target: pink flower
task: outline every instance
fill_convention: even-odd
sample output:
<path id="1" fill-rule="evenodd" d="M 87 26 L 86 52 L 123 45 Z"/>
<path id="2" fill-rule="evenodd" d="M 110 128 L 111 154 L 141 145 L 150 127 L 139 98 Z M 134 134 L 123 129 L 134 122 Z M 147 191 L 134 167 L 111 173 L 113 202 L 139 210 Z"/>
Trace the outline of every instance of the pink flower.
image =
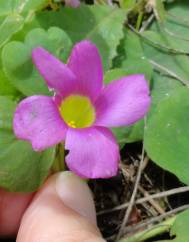
<path id="1" fill-rule="evenodd" d="M 81 177 L 90 178 L 104 178 L 116 175 L 118 169 L 119 153 L 119 149 L 115 139 L 112 133 L 108 128 L 113 127 L 129 125 L 144 117 L 150 105 L 149 88 L 144 76 L 140 74 L 127 76 L 112 82 L 106 86 L 103 85 L 103 72 L 101 59 L 98 50 L 95 45 L 86 40 L 75 45 L 69 58 L 68 65 L 63 63 L 45 50 L 40 47 L 33 49 L 32 54 L 33 61 L 39 72 L 45 80 L 49 88 L 55 90 L 55 97 L 51 97 L 39 95 L 29 97 L 20 102 L 16 110 L 14 117 L 14 132 L 18 138 L 31 142 L 32 146 L 35 151 L 40 151 L 57 144 L 65 140 L 65 148 L 70 151 L 66 158 L 66 163 L 70 169 Z"/>
<path id="2" fill-rule="evenodd" d="M 65 5 L 68 6 L 72 7 L 73 8 L 78 8 L 80 5 L 80 0 L 65 0 Z"/>

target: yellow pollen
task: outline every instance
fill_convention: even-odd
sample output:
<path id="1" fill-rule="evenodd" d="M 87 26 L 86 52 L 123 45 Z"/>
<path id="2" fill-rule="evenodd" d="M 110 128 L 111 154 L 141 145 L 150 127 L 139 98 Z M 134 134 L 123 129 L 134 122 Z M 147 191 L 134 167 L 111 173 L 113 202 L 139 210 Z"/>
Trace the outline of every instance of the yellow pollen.
<path id="1" fill-rule="evenodd" d="M 66 124 L 69 124 L 67 125 L 73 128 L 76 128 L 75 122 L 74 121 L 70 121 Z"/>
<path id="2" fill-rule="evenodd" d="M 67 124 L 69 126 L 73 128 L 84 128 L 89 127 L 94 123 L 95 119 L 95 110 L 89 98 L 85 96 L 75 95 L 70 95 L 62 101 L 60 106 L 59 109 L 60 114 L 63 119 Z"/>

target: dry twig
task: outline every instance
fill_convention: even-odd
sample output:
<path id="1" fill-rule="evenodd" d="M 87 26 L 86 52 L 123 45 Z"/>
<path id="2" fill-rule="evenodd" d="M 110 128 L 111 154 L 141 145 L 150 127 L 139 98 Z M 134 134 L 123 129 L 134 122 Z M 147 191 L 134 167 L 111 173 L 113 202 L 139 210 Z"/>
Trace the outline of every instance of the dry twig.
<path id="1" fill-rule="evenodd" d="M 128 208 L 123 219 L 120 229 L 116 238 L 116 240 L 117 242 L 120 238 L 127 223 L 133 207 L 136 195 L 138 188 L 138 187 L 140 180 L 143 166 L 144 158 L 144 144 L 142 150 L 142 155 L 138 170 L 136 178 L 136 180 L 133 191 L 128 207 Z"/>
<path id="2" fill-rule="evenodd" d="M 159 214 L 163 214 L 164 212 L 164 210 L 162 208 L 154 199 L 150 198 L 147 202 L 149 202 L 152 206 Z M 131 182 L 135 182 L 135 180 L 133 176 L 133 175 L 130 174 L 129 170 L 125 169 L 123 164 L 121 164 L 120 168 L 122 171 L 123 174 L 127 179 L 128 177 Z M 151 195 L 140 185 L 139 184 L 138 188 L 140 192 L 141 192 L 144 197 L 148 197 Z M 142 170 L 143 171 L 146 167 L 149 161 L 148 157 L 147 156 L 146 159 L 144 159 Z M 157 216 L 157 212 L 156 214 L 153 216 Z M 145 203 L 141 204 L 144 205 L 144 204 Z M 141 157 L 140 158 L 141 160 Z"/>
<path id="3" fill-rule="evenodd" d="M 141 204 L 145 202 L 150 200 L 151 199 L 158 199 L 160 198 L 169 196 L 174 195 L 180 193 L 189 192 L 189 186 L 185 186 L 183 187 L 175 188 L 170 190 L 161 192 L 156 194 L 150 195 L 147 197 L 141 198 L 137 200 L 136 200 L 135 204 Z M 108 213 L 119 210 L 124 209 L 128 207 L 129 203 L 125 203 L 123 204 L 115 207 L 115 208 L 102 211 L 97 214 L 100 215 Z"/>
<path id="4" fill-rule="evenodd" d="M 128 227 L 124 229 L 124 233 L 128 233 L 132 232 L 132 233 L 137 230 L 150 225 L 156 222 L 158 222 L 172 215 L 184 210 L 189 209 L 189 204 L 185 205 L 184 205 L 167 212 L 165 214 L 157 216 L 158 217 L 154 217 L 143 222 L 135 225 L 136 226 L 131 225 L 133 226 L 128 226 Z"/>

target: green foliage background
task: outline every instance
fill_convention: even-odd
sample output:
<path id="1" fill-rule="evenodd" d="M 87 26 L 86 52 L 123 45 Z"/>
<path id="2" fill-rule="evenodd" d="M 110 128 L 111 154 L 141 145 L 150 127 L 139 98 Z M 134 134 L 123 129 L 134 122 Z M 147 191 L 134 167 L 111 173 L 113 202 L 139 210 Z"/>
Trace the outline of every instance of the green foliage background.
<path id="1" fill-rule="evenodd" d="M 36 46 L 43 46 L 64 62 L 66 62 L 71 49 L 75 43 L 84 39 L 89 39 L 96 44 L 102 57 L 105 75 L 103 80 L 106 84 L 123 76 L 136 73 L 144 73 L 151 88 L 152 103 L 151 108 L 145 119 L 131 126 L 113 129 L 121 148 L 128 143 L 143 141 L 145 151 L 154 163 L 177 176 L 179 180 L 185 184 L 189 185 L 189 59 L 189 2 L 185 0 L 166 1 L 156 0 L 152 1 L 138 0 L 121 0 L 112 6 L 108 5 L 106 0 L 90 5 L 82 3 L 80 7 L 76 9 L 63 6 L 60 2 L 54 4 L 58 11 L 50 10 L 49 0 L 0 0 L 0 6 L 0 146 L 0 186 L 11 191 L 22 192 L 28 192 L 35 191 L 42 184 L 49 173 L 56 155 L 56 147 L 37 153 L 33 151 L 30 144 L 16 139 L 12 129 L 12 120 L 14 111 L 17 104 L 22 98 L 35 94 L 52 95 L 47 88 L 43 80 L 32 63 L 31 56 L 31 50 Z M 171 231 L 179 236 L 177 241 L 185 241 L 189 233 L 179 224 L 188 219 L 184 213 L 176 221 Z"/>
<path id="2" fill-rule="evenodd" d="M 0 29 L 1 33 L 0 42 L 0 101 L 0 147 L 2 151 L 0 155 L 0 186 L 15 191 L 31 191 L 36 189 L 43 181 L 47 175 L 53 161 L 54 148 L 52 148 L 46 162 L 42 158 L 46 156 L 46 151 L 38 154 L 31 150 L 30 145 L 22 141 L 17 141 L 12 132 L 12 117 L 17 102 L 23 98 L 35 94 L 52 95 L 48 90 L 43 80 L 32 63 L 31 56 L 31 50 L 36 46 L 42 45 L 63 61 L 66 62 L 72 47 L 75 43 L 84 39 L 89 39 L 96 44 L 102 57 L 105 73 L 104 80 L 106 84 L 125 75 L 137 73 L 144 73 L 151 88 L 152 103 L 150 111 L 145 119 L 132 126 L 113 129 L 121 148 L 128 143 L 143 140 L 146 152 L 153 161 L 164 169 L 174 173 L 184 184 L 189 184 L 188 174 L 189 166 L 189 134 L 188 121 L 189 95 L 188 91 L 189 77 L 189 49 L 188 45 L 189 31 L 188 5 L 187 1 L 162 2 L 158 0 L 152 5 L 150 14 L 145 12 L 141 5 L 145 1 L 129 1 L 125 0 L 120 2 L 120 7 L 99 4 L 89 5 L 83 4 L 77 9 L 66 7 L 59 3 L 57 11 L 48 11 L 49 1 L 45 0 L 36 1 L 12 0 L 2 0 L 0 6 Z M 18 147 L 28 153 L 28 157 L 22 159 L 14 154 Z M 16 157 L 14 163 L 11 157 Z M 147 22 L 152 17 L 151 22 Z M 132 23 L 132 19 L 137 20 Z"/>

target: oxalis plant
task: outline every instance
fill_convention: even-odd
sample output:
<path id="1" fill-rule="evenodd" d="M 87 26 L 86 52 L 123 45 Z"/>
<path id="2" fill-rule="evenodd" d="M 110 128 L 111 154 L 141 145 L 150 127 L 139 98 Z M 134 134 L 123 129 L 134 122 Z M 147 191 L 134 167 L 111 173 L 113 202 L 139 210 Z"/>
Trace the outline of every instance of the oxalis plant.
<path id="1" fill-rule="evenodd" d="M 69 153 L 66 155 L 65 160 L 68 168 L 83 178 L 108 178 L 116 175 L 118 171 L 119 149 L 115 139 L 112 133 L 107 127 L 128 125 L 134 123 L 143 117 L 149 108 L 150 104 L 149 90 L 147 82 L 143 75 L 132 75 L 116 80 L 103 87 L 103 73 L 100 55 L 95 45 L 88 41 L 84 40 L 74 46 L 68 61 L 67 66 L 41 47 L 37 47 L 32 50 L 32 55 L 33 61 L 40 73 L 46 81 L 48 88 L 53 89 L 53 97 L 49 96 L 37 95 L 26 98 L 20 102 L 14 114 L 13 127 L 14 132 L 17 138 L 31 142 L 33 150 L 38 152 L 61 143 Z M 64 163 L 61 159 L 59 162 Z"/>
<path id="2" fill-rule="evenodd" d="M 151 220 L 139 221 L 134 232 L 129 233 L 128 221 L 135 203 L 141 203 L 136 199 L 145 158 L 175 176 L 183 187 L 152 195 L 144 201 L 188 191 L 189 179 L 189 61 L 189 2 L 185 0 L 120 0 L 116 1 L 106 0 L 85 1 L 71 0 L 15 0 L 0 0 L 0 52 L 1 56 L 0 67 L 0 187 L 11 192 L 22 192 L 26 193 L 36 191 L 42 186 L 49 174 L 69 170 L 86 181 L 99 178 L 106 179 L 117 176 L 122 157 L 119 151 L 129 143 L 141 142 L 142 146 L 141 157 L 130 202 L 117 234 L 113 237 L 113 241 L 125 242 L 156 241 L 157 236 L 166 232 L 171 241 L 189 242 L 189 208 L 188 204 L 167 211 Z"/>

